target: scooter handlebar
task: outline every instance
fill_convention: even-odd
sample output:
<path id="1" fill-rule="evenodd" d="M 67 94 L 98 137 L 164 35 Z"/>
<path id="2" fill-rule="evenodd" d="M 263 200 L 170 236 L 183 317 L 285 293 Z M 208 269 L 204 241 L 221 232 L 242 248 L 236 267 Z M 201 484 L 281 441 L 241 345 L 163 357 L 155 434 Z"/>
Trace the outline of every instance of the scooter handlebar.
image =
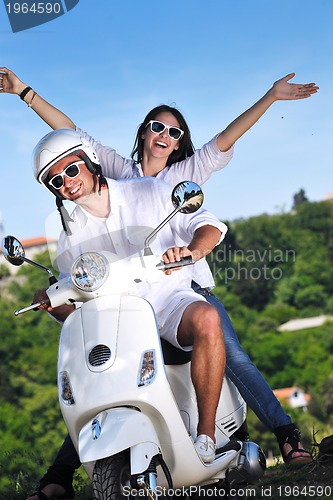
<path id="1" fill-rule="evenodd" d="M 49 299 L 45 299 L 39 302 L 35 303 L 34 303 L 29 306 L 26 307 L 19 310 L 14 311 L 14 315 L 17 316 L 23 313 L 27 312 L 31 310 L 37 310 L 39 306 L 43 305 L 44 304 L 50 304 L 50 303 Z"/>
<path id="2" fill-rule="evenodd" d="M 70 302 L 77 300 L 83 300 L 78 290 L 72 286 L 70 278 L 64 278 L 64 279 L 50 286 L 47 291 L 48 298 L 36 303 L 34 303 L 27 307 L 15 311 L 14 314 L 16 316 L 32 310 L 38 310 L 36 309 L 45 303 L 54 307 L 67 303 L 70 298 Z M 165 271 L 183 267 L 189 265 L 193 265 L 195 262 L 192 256 L 182 257 L 180 261 L 173 262 L 166 264 L 162 261 L 155 266 L 157 270 Z"/>
<path id="3" fill-rule="evenodd" d="M 182 257 L 180 261 L 172 262 L 166 264 L 163 262 L 159 263 L 156 267 L 162 271 L 170 269 L 174 269 L 182 267 L 189 265 L 193 265 L 195 262 L 192 256 L 188 256 L 186 257 Z"/>

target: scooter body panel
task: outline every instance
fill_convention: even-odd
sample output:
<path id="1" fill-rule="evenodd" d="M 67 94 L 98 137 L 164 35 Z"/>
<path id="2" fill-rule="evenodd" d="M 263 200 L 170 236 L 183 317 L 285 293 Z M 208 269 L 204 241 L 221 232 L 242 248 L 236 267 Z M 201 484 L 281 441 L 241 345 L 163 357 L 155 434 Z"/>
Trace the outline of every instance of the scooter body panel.
<path id="1" fill-rule="evenodd" d="M 223 446 L 228 442 L 230 437 L 242 424 L 245 420 L 246 416 L 246 404 L 233 383 L 225 376 L 223 383 L 220 399 L 216 415 L 216 439 L 219 447 Z M 179 365 L 168 365 L 165 367 L 169 383 L 171 387 L 184 423 L 190 435 L 195 436 L 198 422 L 198 418 L 196 396 L 190 373 L 191 365 L 190 363 Z"/>
<path id="2" fill-rule="evenodd" d="M 215 433 L 218 450 L 215 460 L 209 464 L 203 463 L 194 445 L 198 420 L 197 402 L 191 380 L 190 365 L 165 367 L 155 314 L 150 304 L 140 297 L 140 284 L 159 282 L 164 271 L 174 266 L 169 264 L 165 265 L 147 244 L 180 210 L 188 214 L 200 207 L 202 200 L 201 188 L 188 180 L 176 186 L 172 194 L 172 203 L 177 206 L 151 234 L 144 236 L 144 251 L 123 260 L 108 251 L 82 253 L 73 263 L 70 276 L 50 285 L 46 292 L 49 304 L 53 307 L 80 301 L 82 305 L 69 315 L 63 325 L 59 345 L 58 368 L 58 386 L 60 407 L 71 438 L 90 478 L 97 460 L 125 451 L 129 453 L 131 474 L 145 473 L 142 479 L 152 491 L 155 486 L 154 472 L 146 474 L 148 463 L 153 471 L 156 464 L 150 462 L 155 455 L 161 455 L 176 487 L 209 484 L 225 477 L 228 469 L 235 469 L 234 480 L 258 478 L 264 469 L 257 444 L 244 443 L 242 456 L 242 443 L 228 440 L 245 420 L 246 406 L 234 385 L 225 378 L 217 411 Z M 23 261 L 24 249 L 18 240 L 9 236 L 5 248 L 9 257 Z M 15 312 L 20 314 L 47 302 L 42 301 Z M 181 259 L 176 267 L 195 263 L 190 259 Z M 158 474 L 157 483 L 167 486 L 164 474 Z M 247 467 L 245 476 L 242 471 L 251 461 L 255 467 Z"/>
<path id="3" fill-rule="evenodd" d="M 80 458 L 83 464 L 114 455 L 125 449 L 133 449 L 131 464 L 132 468 L 131 473 L 135 474 L 146 470 L 152 458 L 160 452 L 159 440 L 150 419 L 143 413 L 133 409 L 124 408 L 114 408 L 102 412 L 84 426 L 80 432 L 78 442 L 78 450 Z"/>
<path id="4" fill-rule="evenodd" d="M 85 303 L 68 317 L 63 326 L 59 348 L 58 374 L 59 382 L 59 398 L 62 414 L 74 444 L 90 475 L 94 461 L 126 449 L 131 449 L 131 470 L 138 474 L 147 468 L 147 462 L 153 452 L 160 450 L 169 469 L 176 487 L 200 484 L 212 478 L 224 478 L 227 467 L 236 467 L 239 452 L 231 450 L 218 457 L 212 464 L 203 464 L 193 445 L 198 416 L 194 389 L 191 382 L 189 365 L 165 367 L 154 313 L 149 303 L 141 298 L 129 295 L 123 296 L 114 295 L 97 298 Z M 245 418 L 245 405 L 238 393 L 229 382 L 224 382 L 217 419 L 235 422 L 239 427 Z M 148 350 L 154 353 L 154 375 L 150 383 L 139 387 L 138 380 L 143 353 Z M 218 447 L 225 446 L 232 432 L 219 426 L 217 421 L 216 434 Z M 93 439 L 95 417 L 103 420 L 99 439 Z M 74 404 L 69 404 L 67 394 L 63 383 L 64 375 L 69 385 Z M 92 355 L 95 351 L 104 353 L 100 358 Z"/>

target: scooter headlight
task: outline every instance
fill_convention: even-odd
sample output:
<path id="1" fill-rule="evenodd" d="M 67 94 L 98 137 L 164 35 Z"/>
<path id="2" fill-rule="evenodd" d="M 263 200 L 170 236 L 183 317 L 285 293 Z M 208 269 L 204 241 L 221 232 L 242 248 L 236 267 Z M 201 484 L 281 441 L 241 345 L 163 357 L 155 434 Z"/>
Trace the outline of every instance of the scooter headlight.
<path id="1" fill-rule="evenodd" d="M 75 261 L 72 267 L 71 278 L 75 286 L 84 291 L 90 292 L 94 291 L 102 286 L 106 280 L 109 274 L 109 265 L 105 256 L 101 254 L 93 252 L 88 252 L 81 255 Z"/>

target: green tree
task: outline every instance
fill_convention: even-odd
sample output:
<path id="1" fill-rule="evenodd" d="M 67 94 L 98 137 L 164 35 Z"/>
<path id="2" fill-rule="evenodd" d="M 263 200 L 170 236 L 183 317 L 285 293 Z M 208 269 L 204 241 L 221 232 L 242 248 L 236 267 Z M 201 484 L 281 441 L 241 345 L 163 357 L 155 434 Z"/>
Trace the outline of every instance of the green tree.
<path id="1" fill-rule="evenodd" d="M 302 203 L 297 208 L 295 216 L 295 223 L 300 227 L 318 236 L 318 241 L 320 240 L 327 246 L 331 243 L 332 239 L 333 219 L 333 208 L 331 202 L 312 202 L 310 203 Z"/>
<path id="2" fill-rule="evenodd" d="M 293 209 L 297 207 L 301 204 L 309 201 L 306 196 L 305 193 L 304 189 L 300 189 L 300 191 L 293 196 Z"/>
<path id="3" fill-rule="evenodd" d="M 317 308 L 318 312 L 322 312 L 328 298 L 323 286 L 319 284 L 313 284 L 298 290 L 295 295 L 294 300 L 295 306 L 299 309 L 303 309 L 311 307 Z"/>
<path id="4" fill-rule="evenodd" d="M 7 266 L 3 264 L 0 264 L 0 280 L 6 277 L 10 276 L 10 272 Z"/>

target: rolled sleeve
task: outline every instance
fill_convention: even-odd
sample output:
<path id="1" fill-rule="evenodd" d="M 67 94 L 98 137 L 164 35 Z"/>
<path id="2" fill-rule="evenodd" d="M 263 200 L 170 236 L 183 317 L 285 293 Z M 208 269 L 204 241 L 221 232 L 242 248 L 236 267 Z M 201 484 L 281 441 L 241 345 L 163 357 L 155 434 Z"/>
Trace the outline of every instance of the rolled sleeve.
<path id="1" fill-rule="evenodd" d="M 172 185 L 183 180 L 191 180 L 201 185 L 208 180 L 212 173 L 220 170 L 227 166 L 233 156 L 234 146 L 225 152 L 220 151 L 217 145 L 217 135 L 212 140 L 207 143 L 200 149 L 196 150 L 194 154 L 182 161 L 175 163 L 169 167 L 162 170 L 157 177 L 162 179 Z"/>
<path id="2" fill-rule="evenodd" d="M 201 227 L 208 225 L 212 226 L 218 229 L 221 233 L 220 238 L 216 245 L 220 244 L 223 240 L 228 230 L 227 225 L 219 220 L 219 219 L 209 212 L 205 210 L 201 210 L 200 212 L 189 221 L 188 228 L 189 233 L 193 236 L 195 231 Z"/>

